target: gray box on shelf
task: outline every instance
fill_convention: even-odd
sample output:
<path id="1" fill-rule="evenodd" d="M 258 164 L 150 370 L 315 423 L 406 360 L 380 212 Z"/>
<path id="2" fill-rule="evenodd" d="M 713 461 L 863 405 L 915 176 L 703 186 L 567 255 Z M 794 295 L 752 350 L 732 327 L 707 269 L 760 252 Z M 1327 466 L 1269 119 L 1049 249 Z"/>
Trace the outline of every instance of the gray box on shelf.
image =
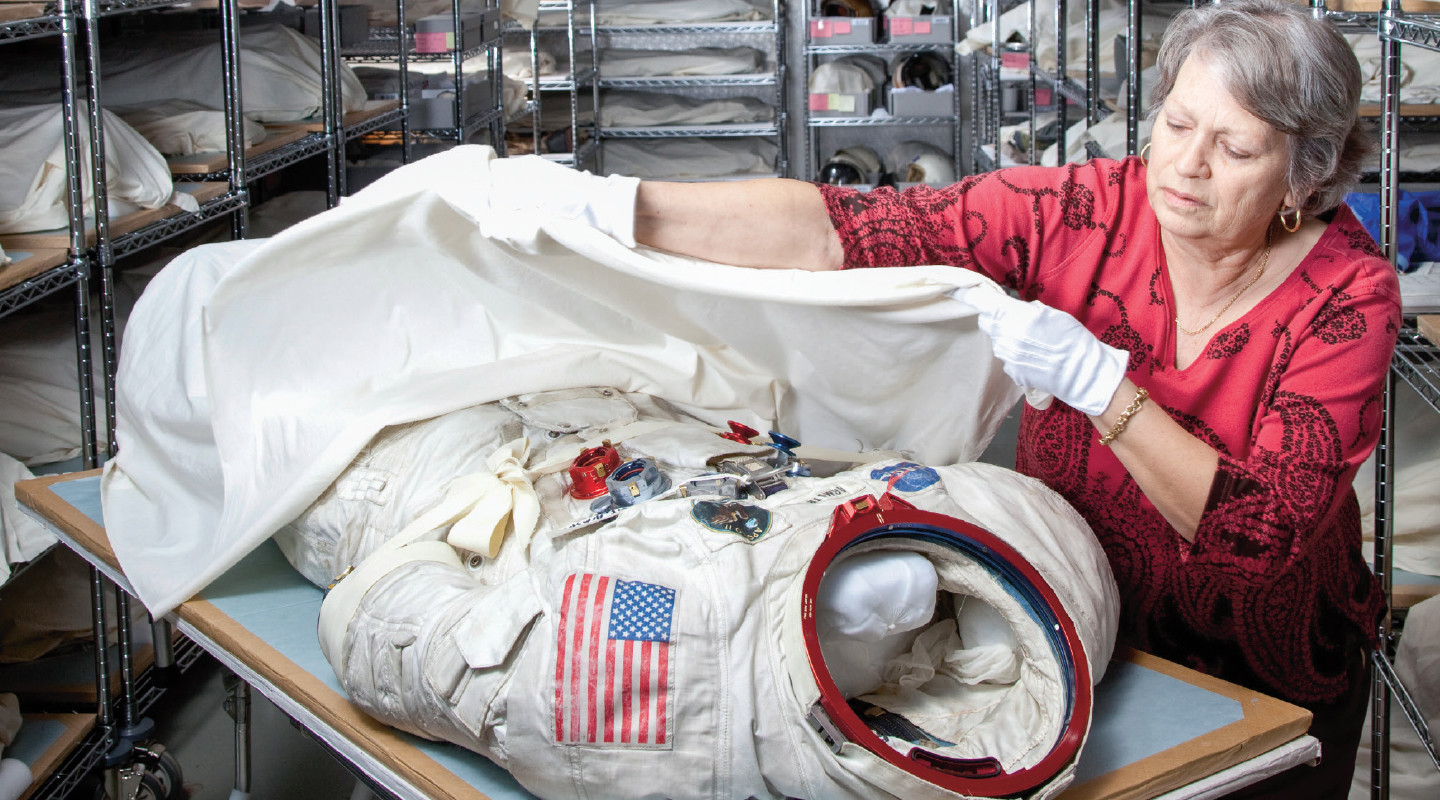
<path id="1" fill-rule="evenodd" d="M 454 94 L 453 90 L 425 90 L 421 93 L 432 96 L 413 99 L 410 104 L 410 126 L 412 130 L 450 129 L 456 127 Z M 486 109 L 487 93 L 483 83 L 467 85 L 463 98 L 462 114 L 467 120 Z"/>
<path id="2" fill-rule="evenodd" d="M 889 43 L 900 44 L 950 43 L 955 41 L 954 27 L 952 17 L 945 15 L 924 15 L 920 16 L 897 16 L 884 18 Z"/>
<path id="3" fill-rule="evenodd" d="M 369 39 L 368 6 L 361 4 L 345 4 L 338 7 L 340 30 L 340 46 L 345 47 L 364 43 Z M 305 35 L 319 39 L 321 30 L 320 13 L 318 7 L 312 7 L 305 10 L 301 30 Z"/>
<path id="4" fill-rule="evenodd" d="M 874 44 L 877 40 L 878 30 L 877 20 L 872 18 L 826 17 L 810 19 L 810 43 L 817 46 Z"/>
<path id="5" fill-rule="evenodd" d="M 955 91 L 951 90 L 926 91 L 915 89 L 891 89 L 887 96 L 887 109 L 893 117 L 928 117 L 951 116 L 955 115 Z"/>
<path id="6" fill-rule="evenodd" d="M 456 47 L 454 32 L 454 18 L 451 12 L 422 17 L 415 21 L 416 53 L 441 53 L 453 51 Z M 477 13 L 461 15 L 461 49 L 469 49 L 498 38 L 500 34 L 500 16 L 496 14 Z"/>

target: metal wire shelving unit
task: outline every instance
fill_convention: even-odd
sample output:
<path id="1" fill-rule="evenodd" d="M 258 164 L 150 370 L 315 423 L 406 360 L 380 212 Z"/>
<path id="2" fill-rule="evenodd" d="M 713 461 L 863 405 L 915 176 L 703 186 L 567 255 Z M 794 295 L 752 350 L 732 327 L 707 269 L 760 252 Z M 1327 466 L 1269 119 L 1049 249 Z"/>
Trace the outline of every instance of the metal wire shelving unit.
<path id="1" fill-rule="evenodd" d="M 961 175 L 968 164 L 963 151 L 962 119 L 962 58 L 954 53 L 961 29 L 958 3 L 952 6 L 950 16 L 949 42 L 902 42 L 884 41 L 862 44 L 816 44 L 811 21 L 818 19 L 817 3 L 808 4 L 805 44 L 803 48 L 804 71 L 802 85 L 808 94 L 812 73 L 823 61 L 850 55 L 872 55 L 888 62 L 895 57 L 910 54 L 931 53 L 942 56 L 949 65 L 953 97 L 951 114 L 941 115 L 879 116 L 816 116 L 806 102 L 804 121 L 805 133 L 804 162 L 798 176 L 813 181 L 820 171 L 822 154 L 853 143 L 870 146 L 881 156 L 885 147 L 874 148 L 875 145 L 895 145 L 902 136 L 909 135 L 949 151 L 955 176 Z M 875 24 L 880 25 L 884 18 L 876 17 Z"/>
<path id="2" fill-rule="evenodd" d="M 770 122 L 632 126 L 598 125 L 597 130 L 600 140 L 694 138 L 763 138 L 776 142 L 775 175 L 788 174 L 787 145 L 788 114 L 785 87 L 786 24 L 784 3 L 773 0 L 768 10 L 770 19 L 753 21 L 599 25 L 598 38 L 606 44 L 637 45 L 664 50 L 719 46 L 755 46 L 764 53 L 769 69 L 760 73 L 700 76 L 650 76 L 638 77 L 598 75 L 600 89 L 671 93 L 700 98 L 754 97 L 768 103 L 775 111 Z"/>
<path id="3" fill-rule="evenodd" d="M 1395 394 L 1400 381 L 1410 385 L 1436 412 L 1440 414 L 1440 348 L 1423 337 L 1409 319 L 1400 332 L 1385 386 L 1380 443 L 1376 450 L 1374 570 L 1388 601 L 1393 595 L 1393 563 L 1395 455 Z M 1384 0 L 1375 23 L 1381 43 L 1381 83 L 1380 245 L 1394 264 L 1398 250 L 1398 206 L 1399 184 L 1404 178 L 1400 165 L 1399 140 L 1402 125 L 1401 88 L 1402 47 L 1417 46 L 1440 53 L 1440 18 L 1407 16 L 1398 0 Z M 1382 800 L 1389 796 L 1390 715 L 1392 695 L 1434 763 L 1440 770 L 1440 748 L 1394 668 L 1391 652 L 1396 639 L 1394 613 L 1383 615 L 1378 630 L 1381 645 L 1372 656 L 1376 673 L 1371 696 L 1372 754 L 1371 775 L 1372 797 Z M 1316 13 L 1325 13 L 1324 0 L 1311 0 Z"/>
<path id="4" fill-rule="evenodd" d="M 539 0 L 536 23 L 528 29 L 508 20 L 501 33 L 523 41 L 522 47 L 531 56 L 525 111 L 529 115 L 530 151 L 557 163 L 579 169 L 600 170 L 601 148 L 594 114 L 599 105 L 599 71 L 595 0 Z M 541 74 L 542 40 L 552 42 L 559 38 L 564 48 L 566 72 L 559 74 Z M 567 124 L 547 135 L 544 116 L 547 108 L 555 108 L 557 103 L 565 104 Z M 582 109 L 582 96 L 588 96 L 589 109 Z M 592 116 L 584 118 L 587 110 Z"/>

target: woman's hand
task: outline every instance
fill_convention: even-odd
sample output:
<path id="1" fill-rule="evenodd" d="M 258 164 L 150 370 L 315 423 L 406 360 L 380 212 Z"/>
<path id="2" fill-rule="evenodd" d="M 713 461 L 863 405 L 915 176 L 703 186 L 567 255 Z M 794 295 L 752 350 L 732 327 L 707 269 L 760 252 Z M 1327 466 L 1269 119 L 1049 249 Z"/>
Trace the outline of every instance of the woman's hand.
<path id="1" fill-rule="evenodd" d="M 1006 297 L 998 301 L 990 300 L 983 304 L 978 320 L 980 328 L 990 337 L 995 354 L 1004 364 L 1004 372 L 1022 388 L 1046 393 L 1091 416 L 1098 415 L 1109 406 L 1126 373 L 1128 353 L 1102 343 L 1072 316 L 1036 301 L 1024 302 Z"/>

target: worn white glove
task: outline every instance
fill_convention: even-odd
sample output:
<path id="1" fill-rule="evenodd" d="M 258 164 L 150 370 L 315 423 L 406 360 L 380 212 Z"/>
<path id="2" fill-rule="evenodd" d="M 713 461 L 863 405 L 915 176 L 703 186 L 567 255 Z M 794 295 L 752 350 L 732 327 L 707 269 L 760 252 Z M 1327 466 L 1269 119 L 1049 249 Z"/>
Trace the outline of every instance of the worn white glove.
<path id="1" fill-rule="evenodd" d="M 490 164 L 491 191 L 489 201 L 492 208 L 504 211 L 535 210 L 584 223 L 616 239 L 628 247 L 635 247 L 635 203 L 640 179 L 626 176 L 598 176 L 569 168 L 535 155 L 494 159 Z"/>
<path id="2" fill-rule="evenodd" d="M 1128 353 L 1105 344 L 1069 314 L 1035 301 L 1027 302 L 1005 297 L 985 303 L 978 317 L 979 327 L 990 337 L 995 354 L 1004 364 L 1004 372 L 1031 396 L 1033 390 L 1044 392 L 1089 415 L 1098 415 L 1108 406 L 1126 373 Z M 1044 408 L 1031 399 L 1032 405 Z"/>

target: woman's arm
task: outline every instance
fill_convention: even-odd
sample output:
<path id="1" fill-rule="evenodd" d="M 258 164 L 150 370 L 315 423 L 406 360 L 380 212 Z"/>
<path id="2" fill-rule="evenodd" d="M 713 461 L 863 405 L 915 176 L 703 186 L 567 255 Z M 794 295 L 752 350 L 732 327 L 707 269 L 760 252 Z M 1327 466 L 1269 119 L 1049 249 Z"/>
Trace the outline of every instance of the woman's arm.
<path id="1" fill-rule="evenodd" d="M 790 179 L 765 179 L 746 181 L 708 183 L 640 182 L 635 205 L 635 241 L 668 251 L 717 262 L 747 267 L 835 270 L 843 265 L 843 253 L 820 193 L 814 185 Z"/>
<path id="2" fill-rule="evenodd" d="M 1116 456 L 1130 473 L 1141 490 L 1166 520 L 1187 541 L 1194 541 L 1218 465 L 1218 455 L 1214 449 L 1181 427 L 1152 400 L 1145 401 L 1128 421 L 1123 431 L 1110 445 Z M 1139 387 L 1126 377 L 1121 383 L 1109 405 L 1101 414 L 1088 417 L 1102 436 L 1113 429 L 1121 415 L 1135 400 Z"/>

